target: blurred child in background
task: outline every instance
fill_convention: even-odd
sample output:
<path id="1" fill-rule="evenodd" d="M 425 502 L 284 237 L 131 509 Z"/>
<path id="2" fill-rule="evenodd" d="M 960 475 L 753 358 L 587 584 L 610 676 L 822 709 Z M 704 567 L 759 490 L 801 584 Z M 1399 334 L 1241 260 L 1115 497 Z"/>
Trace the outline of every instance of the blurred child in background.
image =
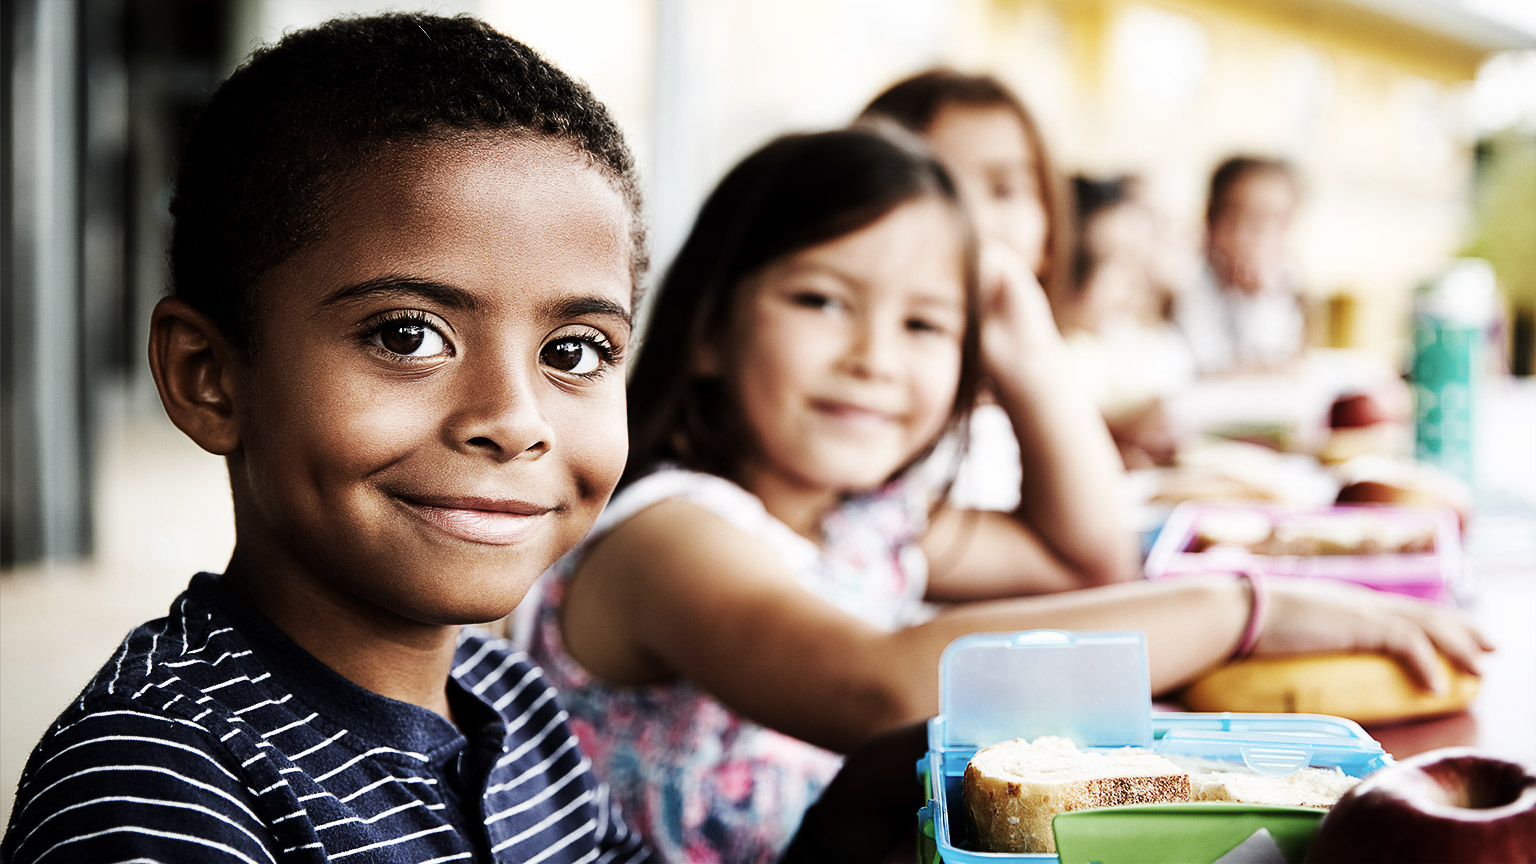
<path id="1" fill-rule="evenodd" d="M 1035 118 L 1016 94 L 995 77 L 936 68 L 914 75 L 887 88 L 864 109 L 862 116 L 887 118 L 925 139 L 953 179 L 971 213 L 982 247 L 998 244 L 1016 254 L 1053 302 L 1070 288 L 1069 261 L 1073 244 L 1070 193 L 1057 171 Z"/>
<path id="2" fill-rule="evenodd" d="M 1194 367 L 1181 338 L 1162 318 L 1163 298 L 1154 281 L 1157 250 L 1151 211 L 1137 195 L 1138 182 L 1128 174 L 1099 180 L 1081 175 L 1072 178 L 1077 243 L 1071 263 L 1072 289 L 1063 299 L 1058 315 L 1073 366 L 1100 409 L 1128 468 L 1141 468 L 1170 461 L 1177 443 L 1166 412 L 1166 400 L 1190 384 Z"/>
<path id="3" fill-rule="evenodd" d="M 918 469 L 944 435 L 961 432 L 982 379 L 1017 426 L 1049 424 L 1078 406 L 1031 399 L 1046 379 L 1064 378 L 1065 362 L 1037 287 L 1030 306 L 1009 291 L 983 301 L 974 237 L 956 186 L 919 141 L 884 125 L 775 139 L 734 167 L 710 195 L 661 287 L 629 389 L 631 452 L 618 491 L 588 540 L 549 573 L 531 650 L 569 705 L 572 725 L 625 812 L 667 860 L 771 860 L 845 753 L 883 730 L 936 713 L 940 652 L 963 633 L 1040 628 L 1145 630 L 1153 690 L 1163 693 L 1235 655 L 1378 649 L 1400 657 L 1427 682 L 1435 643 L 1466 668 L 1480 648 L 1475 636 L 1447 610 L 1354 586 L 1289 579 L 1268 588 L 1229 575 L 1109 585 L 1130 575 L 1120 536 L 1105 544 L 1093 530 L 1063 529 L 1072 519 L 1036 522 L 1031 507 L 1054 492 L 1031 473 L 1014 513 L 960 510 Z M 1113 450 L 1096 416 L 1076 446 Z"/>
<path id="4" fill-rule="evenodd" d="M 1072 236 L 1071 203 L 1035 120 L 1018 96 L 994 77 L 935 68 L 892 85 L 872 101 L 862 116 L 892 120 L 923 138 L 952 177 L 975 224 L 981 256 L 982 301 L 985 309 L 1005 304 L 1026 326 L 1009 363 L 1023 369 L 1047 370 L 1062 348 L 1053 314 L 1070 290 Z M 984 399 L 975 410 L 953 498 L 960 505 L 1019 512 L 1045 536 L 1070 535 L 1094 542 L 1133 565 L 1119 460 L 1094 404 L 1069 376 L 1054 373 L 1023 376 L 1028 385 L 1017 406 L 1002 405 L 990 381 L 983 381 Z M 1027 477 L 1031 494 L 1021 499 L 1017 493 Z M 948 451 L 941 451 L 940 465 L 947 464 Z"/>
<path id="5" fill-rule="evenodd" d="M 1175 308 L 1176 321 L 1202 374 L 1281 370 L 1297 360 L 1304 346 L 1305 322 L 1301 300 L 1288 265 L 1290 232 L 1299 202 L 1299 183 L 1292 165 L 1282 160 L 1251 156 L 1234 156 L 1222 162 L 1212 174 L 1206 209 L 1206 265 L 1198 280 L 1181 294 Z"/>

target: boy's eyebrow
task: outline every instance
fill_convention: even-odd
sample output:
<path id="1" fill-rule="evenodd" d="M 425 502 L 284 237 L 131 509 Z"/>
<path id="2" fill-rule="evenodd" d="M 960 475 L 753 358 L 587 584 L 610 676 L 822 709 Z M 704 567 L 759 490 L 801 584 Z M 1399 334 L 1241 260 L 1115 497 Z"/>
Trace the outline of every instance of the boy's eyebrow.
<path id="1" fill-rule="evenodd" d="M 371 279 L 335 290 L 322 300 L 322 306 L 336 305 L 360 299 L 371 298 L 407 297 L 427 299 L 438 305 L 458 310 L 473 311 L 480 308 L 481 302 L 470 292 L 455 286 L 422 278 L 392 274 Z"/>
<path id="2" fill-rule="evenodd" d="M 400 297 L 423 298 L 448 308 L 472 312 L 481 309 L 482 303 L 471 292 L 455 286 L 422 278 L 398 275 L 387 275 L 337 289 L 321 301 L 324 306 L 336 305 L 364 298 L 389 298 Z M 547 315 L 555 319 L 568 319 L 591 315 L 613 317 L 622 321 L 626 327 L 632 326 L 632 315 L 624 306 L 605 298 L 594 296 L 577 296 L 552 304 Z"/>
<path id="3" fill-rule="evenodd" d="M 550 305 L 549 316 L 554 319 L 570 319 L 593 315 L 617 318 L 627 327 L 632 325 L 632 314 L 623 306 L 611 300 L 595 296 L 577 296 Z"/>

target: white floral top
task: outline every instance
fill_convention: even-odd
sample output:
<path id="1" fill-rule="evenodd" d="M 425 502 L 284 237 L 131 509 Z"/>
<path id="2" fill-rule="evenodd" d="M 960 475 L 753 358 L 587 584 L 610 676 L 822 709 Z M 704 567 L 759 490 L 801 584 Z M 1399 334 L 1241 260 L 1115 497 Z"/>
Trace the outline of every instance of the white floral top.
<path id="1" fill-rule="evenodd" d="M 876 492 L 849 500 L 824 520 L 822 546 L 809 541 L 769 514 L 757 497 L 726 479 L 671 467 L 646 476 L 615 495 L 590 536 L 543 577 L 529 651 L 558 689 L 597 775 L 610 785 L 628 823 L 642 832 L 662 861 L 774 861 L 841 762 L 837 755 L 748 721 L 685 681 L 642 687 L 614 686 L 595 679 L 564 651 L 558 612 L 568 578 L 590 543 L 624 520 L 655 503 L 672 498 L 687 500 L 772 545 L 806 588 L 837 608 L 877 625 L 895 629 L 920 618 L 927 579 L 927 562 L 917 544 L 927 527 L 927 501 L 908 484 L 897 481 Z"/>

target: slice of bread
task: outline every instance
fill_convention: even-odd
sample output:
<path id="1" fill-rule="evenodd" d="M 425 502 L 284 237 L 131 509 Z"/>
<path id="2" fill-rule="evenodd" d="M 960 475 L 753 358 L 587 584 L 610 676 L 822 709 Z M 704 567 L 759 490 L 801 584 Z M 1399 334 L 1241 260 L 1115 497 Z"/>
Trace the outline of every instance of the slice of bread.
<path id="1" fill-rule="evenodd" d="M 1360 781 L 1337 768 L 1304 767 L 1288 775 L 1280 776 L 1260 775 L 1242 771 L 1198 771 L 1191 774 L 1193 796 L 1196 801 L 1229 801 L 1242 803 L 1308 807 L 1326 809 L 1332 806 L 1345 792 Z"/>
<path id="2" fill-rule="evenodd" d="M 1019 738 L 979 750 L 968 763 L 962 782 L 962 802 L 971 817 L 981 849 L 993 852 L 1056 852 L 1051 822 L 1056 814 L 1097 807 L 1144 803 L 1189 802 L 1192 798 L 1190 775 L 1166 759 L 1138 747 L 1106 751 L 1081 751 L 1067 738 L 1044 736 L 1031 742 Z"/>

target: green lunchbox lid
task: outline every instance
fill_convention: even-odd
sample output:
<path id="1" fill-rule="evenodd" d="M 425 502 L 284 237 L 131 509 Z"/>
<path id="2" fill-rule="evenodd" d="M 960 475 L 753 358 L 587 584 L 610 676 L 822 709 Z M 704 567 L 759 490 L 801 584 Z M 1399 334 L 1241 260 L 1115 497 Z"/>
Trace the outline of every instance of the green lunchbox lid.
<path id="1" fill-rule="evenodd" d="M 1266 829 L 1288 862 L 1300 864 L 1326 811 L 1311 808 L 1220 803 L 1130 805 L 1063 813 L 1053 818 L 1053 828 L 1060 864 L 1208 864 L 1227 854 L 1259 830 Z"/>

